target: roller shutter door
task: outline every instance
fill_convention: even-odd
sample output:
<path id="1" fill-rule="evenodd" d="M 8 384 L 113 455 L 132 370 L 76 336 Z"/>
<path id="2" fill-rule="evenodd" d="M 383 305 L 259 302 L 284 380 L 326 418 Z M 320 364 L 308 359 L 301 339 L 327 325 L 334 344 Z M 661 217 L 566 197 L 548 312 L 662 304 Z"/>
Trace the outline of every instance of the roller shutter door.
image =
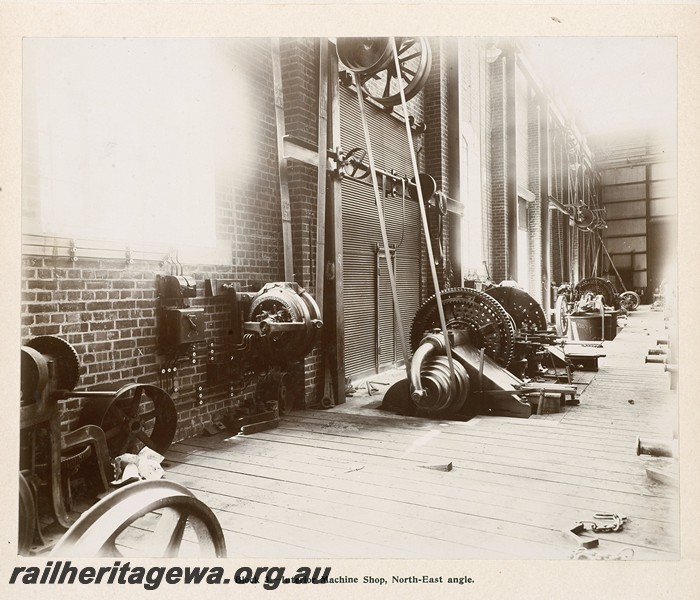
<path id="1" fill-rule="evenodd" d="M 395 323 L 390 284 L 372 187 L 346 178 L 342 184 L 343 238 L 343 294 L 346 377 L 361 377 L 393 366 L 403 359 Z M 397 195 L 384 201 L 384 212 L 389 244 L 396 245 L 395 266 L 401 316 L 407 335 L 412 318 L 419 306 L 420 294 L 421 250 L 420 218 L 417 204 L 409 198 L 402 202 L 400 185 Z M 404 124 L 371 105 L 366 107 L 376 165 L 379 169 L 394 169 L 399 175 L 412 174 Z M 346 151 L 354 147 L 366 148 L 360 121 L 356 95 L 351 91 L 341 87 L 340 101 L 341 123 L 341 145 Z"/>

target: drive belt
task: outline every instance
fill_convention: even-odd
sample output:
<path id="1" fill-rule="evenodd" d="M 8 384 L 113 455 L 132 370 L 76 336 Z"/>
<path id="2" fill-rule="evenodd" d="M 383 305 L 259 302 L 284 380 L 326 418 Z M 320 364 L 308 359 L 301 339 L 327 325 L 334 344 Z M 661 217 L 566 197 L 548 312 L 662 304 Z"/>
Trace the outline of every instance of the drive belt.
<path id="1" fill-rule="evenodd" d="M 419 173 L 411 131 L 406 99 L 400 76 L 401 70 L 396 42 L 392 36 L 390 43 L 392 47 L 398 83 L 400 97 L 406 130 L 409 149 L 418 197 L 418 203 L 425 240 L 441 328 L 445 341 L 445 349 L 448 361 L 452 386 L 456 385 L 456 379 L 453 358 L 443 309 L 439 283 L 431 241 L 429 228 L 422 190 L 419 181 Z M 367 119 L 365 109 L 363 90 L 357 74 L 352 72 L 353 81 L 358 95 L 359 110 L 367 149 L 367 155 L 383 243 L 387 250 L 385 253 L 394 307 L 405 368 L 410 380 L 410 360 L 402 321 L 400 317 L 400 310 L 396 283 L 388 241 L 382 201 L 379 190 L 379 186 Z"/>

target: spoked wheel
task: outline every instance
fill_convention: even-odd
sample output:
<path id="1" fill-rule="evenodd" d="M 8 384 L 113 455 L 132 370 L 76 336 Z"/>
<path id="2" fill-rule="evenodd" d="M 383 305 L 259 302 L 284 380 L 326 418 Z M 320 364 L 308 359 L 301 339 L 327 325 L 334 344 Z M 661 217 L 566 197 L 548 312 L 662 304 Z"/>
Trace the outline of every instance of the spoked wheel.
<path id="1" fill-rule="evenodd" d="M 128 556 L 153 558 L 192 557 L 226 557 L 225 541 L 221 527 L 214 513 L 183 486 L 174 482 L 160 480 L 137 482 L 126 486 L 105 497 L 82 515 L 71 527 L 53 550 L 52 556 L 91 557 L 113 557 Z"/>
<path id="2" fill-rule="evenodd" d="M 632 291 L 627 291 L 620 294 L 620 303 L 623 308 L 629 312 L 633 311 L 637 309 L 640 303 L 640 297 L 636 292 Z"/>
<path id="3" fill-rule="evenodd" d="M 556 300 L 555 307 L 555 327 L 558 336 L 563 337 L 567 335 L 568 331 L 568 316 L 569 312 L 568 307 L 568 301 L 565 295 L 559 295 Z"/>
<path id="4" fill-rule="evenodd" d="M 407 101 L 414 97 L 425 85 L 431 69 L 432 55 L 428 39 L 423 37 L 394 38 L 398 53 L 399 73 L 397 72 L 390 38 L 339 38 L 337 45 L 339 59 L 349 70 L 356 73 L 365 92 L 374 100 L 387 107 L 395 106 L 401 102 L 401 88 Z"/>
<path id="5" fill-rule="evenodd" d="M 348 151 L 343 155 L 341 165 L 342 175 L 352 179 L 359 180 L 367 179 L 370 175 L 369 165 L 365 164 L 366 150 L 356 147 Z"/>
<path id="6" fill-rule="evenodd" d="M 170 396 L 162 389 L 153 385 L 130 383 L 115 391 L 105 390 L 104 397 L 89 397 L 81 413 L 81 424 L 97 424 L 105 431 L 110 457 L 116 457 L 125 453 L 138 453 L 145 445 L 161 454 L 165 453 L 173 441 L 177 426 L 177 410 Z"/>

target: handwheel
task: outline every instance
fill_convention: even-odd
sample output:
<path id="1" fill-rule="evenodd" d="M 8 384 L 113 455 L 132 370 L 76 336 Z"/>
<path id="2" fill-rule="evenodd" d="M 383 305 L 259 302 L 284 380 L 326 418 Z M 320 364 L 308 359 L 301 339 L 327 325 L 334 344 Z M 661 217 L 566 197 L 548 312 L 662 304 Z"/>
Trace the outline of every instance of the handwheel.
<path id="1" fill-rule="evenodd" d="M 226 558 L 226 548 L 222 529 L 214 513 L 183 486 L 171 481 L 158 480 L 137 482 L 126 486 L 105 497 L 87 511 L 74 523 L 55 547 L 51 556 L 69 557 L 104 557 L 137 556 L 147 558 L 189 556 Z"/>
<path id="2" fill-rule="evenodd" d="M 104 397 L 91 396 L 100 390 L 92 390 L 83 408 L 80 425 L 93 424 L 98 425 L 104 430 L 110 455 L 113 458 L 125 453 L 138 453 L 145 445 L 161 454 L 165 453 L 173 441 L 177 426 L 177 410 L 170 396 L 159 387 L 146 384 L 130 383 L 116 390 L 104 390 Z"/>

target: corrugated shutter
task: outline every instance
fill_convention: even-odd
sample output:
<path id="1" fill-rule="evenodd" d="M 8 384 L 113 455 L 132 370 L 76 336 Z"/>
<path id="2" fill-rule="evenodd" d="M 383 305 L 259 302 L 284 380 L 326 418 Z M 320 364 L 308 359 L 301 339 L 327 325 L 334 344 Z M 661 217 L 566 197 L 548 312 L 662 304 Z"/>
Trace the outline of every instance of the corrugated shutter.
<path id="1" fill-rule="evenodd" d="M 383 245 L 372 187 L 346 178 L 342 184 L 344 277 L 344 312 L 346 376 L 355 377 L 373 373 L 403 360 L 395 326 L 390 286 L 385 258 L 381 255 L 378 261 L 377 248 Z M 399 190 L 398 197 L 385 199 L 384 212 L 389 243 L 398 245 L 395 257 L 396 277 L 402 321 L 407 332 L 419 304 L 420 294 L 420 219 L 417 204 L 409 199 L 402 203 Z M 376 166 L 385 169 L 393 169 L 399 174 L 413 176 L 404 125 L 371 105 L 366 108 Z M 341 87 L 341 142 L 343 149 L 348 150 L 354 147 L 366 148 L 359 116 L 357 100 L 353 92 Z"/>

